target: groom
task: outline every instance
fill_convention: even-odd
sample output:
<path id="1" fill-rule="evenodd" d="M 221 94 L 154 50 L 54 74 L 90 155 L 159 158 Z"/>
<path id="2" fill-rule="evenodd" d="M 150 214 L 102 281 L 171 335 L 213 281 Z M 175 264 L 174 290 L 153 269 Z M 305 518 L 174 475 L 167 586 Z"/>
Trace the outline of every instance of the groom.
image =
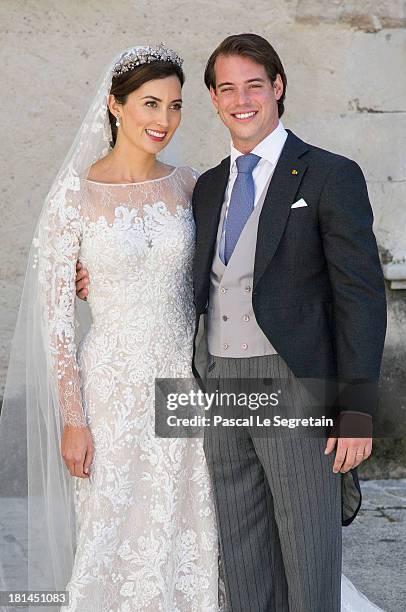
<path id="1" fill-rule="evenodd" d="M 195 376 L 214 378 L 341 378 L 354 385 L 378 381 L 386 327 L 386 306 L 384 284 L 372 224 L 373 218 L 363 174 L 356 162 L 305 143 L 281 124 L 287 80 L 279 57 L 268 41 L 254 34 L 228 36 L 209 57 L 204 78 L 214 106 L 231 135 L 231 155 L 199 178 L 192 198 L 197 233 L 194 272 L 194 288 L 198 322 L 196 330 L 193 365 Z M 360 507 L 361 495 L 355 467 L 371 454 L 372 438 L 324 438 L 265 438 L 230 433 L 226 438 L 205 433 L 205 450 L 214 490 L 227 594 L 232 612 L 340 612 L 341 553 L 341 525 L 350 524 Z M 347 401 L 347 410 L 369 423 L 372 406 Z"/>

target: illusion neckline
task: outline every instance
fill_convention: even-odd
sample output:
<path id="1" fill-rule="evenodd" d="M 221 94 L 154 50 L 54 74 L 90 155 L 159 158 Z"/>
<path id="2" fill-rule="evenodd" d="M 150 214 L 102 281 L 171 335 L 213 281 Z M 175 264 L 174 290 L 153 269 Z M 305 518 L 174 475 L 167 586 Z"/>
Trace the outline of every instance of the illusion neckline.
<path id="1" fill-rule="evenodd" d="M 108 186 L 128 186 L 139 185 L 161 181 L 171 177 L 175 174 L 179 167 L 175 167 L 168 175 L 154 179 L 150 179 L 142 181 L 122 183 L 101 182 L 83 178 L 82 180 L 87 182 L 93 184 Z"/>

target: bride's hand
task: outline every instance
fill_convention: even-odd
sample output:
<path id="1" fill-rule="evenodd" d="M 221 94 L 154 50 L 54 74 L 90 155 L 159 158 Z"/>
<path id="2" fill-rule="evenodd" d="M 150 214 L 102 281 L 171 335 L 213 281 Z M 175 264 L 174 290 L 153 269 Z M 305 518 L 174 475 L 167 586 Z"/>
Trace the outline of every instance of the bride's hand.
<path id="1" fill-rule="evenodd" d="M 88 288 L 89 280 L 88 271 L 84 268 L 80 262 L 77 262 L 76 269 L 76 280 L 75 278 L 76 286 L 76 294 L 81 300 L 86 300 L 88 296 Z"/>
<path id="2" fill-rule="evenodd" d="M 89 427 L 76 427 L 65 425 L 63 430 L 61 442 L 61 453 L 67 467 L 71 475 L 76 477 L 89 478 L 89 470 L 94 454 L 94 447 L 91 433 Z"/>

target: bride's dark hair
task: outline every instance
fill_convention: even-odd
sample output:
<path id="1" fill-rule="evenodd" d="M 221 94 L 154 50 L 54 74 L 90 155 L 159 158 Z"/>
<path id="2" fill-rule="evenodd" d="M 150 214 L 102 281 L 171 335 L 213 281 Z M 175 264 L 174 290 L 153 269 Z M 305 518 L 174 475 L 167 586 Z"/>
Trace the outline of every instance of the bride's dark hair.
<path id="1" fill-rule="evenodd" d="M 182 88 L 185 81 L 185 76 L 182 68 L 171 62 L 163 61 L 157 61 L 147 64 L 143 64 L 135 68 L 113 78 L 110 92 L 115 98 L 118 103 L 124 104 L 127 100 L 128 95 L 139 88 L 148 81 L 165 78 L 174 75 L 178 77 Z M 117 135 L 117 129 L 115 116 L 108 109 L 112 135 L 111 147 L 115 146 Z"/>

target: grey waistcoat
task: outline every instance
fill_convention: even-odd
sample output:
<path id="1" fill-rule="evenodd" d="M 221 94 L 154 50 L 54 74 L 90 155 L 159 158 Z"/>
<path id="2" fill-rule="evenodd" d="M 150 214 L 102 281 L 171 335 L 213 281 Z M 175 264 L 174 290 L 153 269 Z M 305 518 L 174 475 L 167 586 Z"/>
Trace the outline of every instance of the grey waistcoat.
<path id="1" fill-rule="evenodd" d="M 241 234 L 227 266 L 224 265 L 219 256 L 219 247 L 225 213 L 225 202 L 222 208 L 215 249 L 215 254 L 210 276 L 210 286 L 207 322 L 207 337 L 209 353 L 216 356 L 240 358 L 276 354 L 275 350 L 257 323 L 252 306 L 252 298 L 253 276 L 257 234 L 259 218 L 271 178 L 271 176 Z"/>

